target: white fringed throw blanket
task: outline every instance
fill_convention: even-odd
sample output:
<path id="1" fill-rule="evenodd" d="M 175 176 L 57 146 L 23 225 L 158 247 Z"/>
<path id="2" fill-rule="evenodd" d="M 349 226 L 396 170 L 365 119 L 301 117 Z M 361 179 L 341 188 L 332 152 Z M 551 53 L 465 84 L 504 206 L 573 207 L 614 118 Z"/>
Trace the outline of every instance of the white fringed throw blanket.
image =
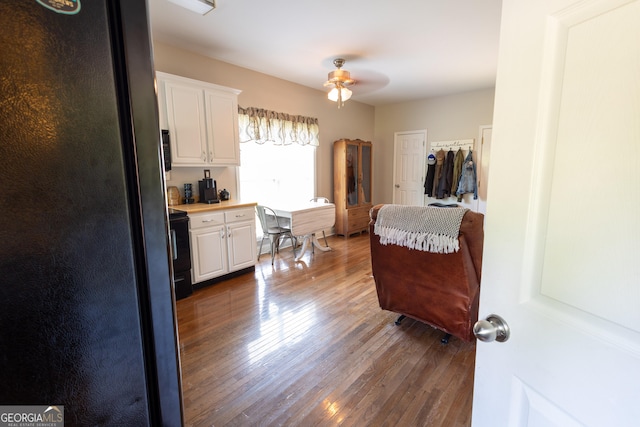
<path id="1" fill-rule="evenodd" d="M 384 245 L 393 244 L 419 250 L 447 254 L 459 251 L 459 243 L 458 239 L 460 226 L 464 215 L 469 209 L 463 208 L 447 208 L 399 205 L 388 204 L 381 207 L 378 213 L 373 232 L 380 237 L 380 243 Z"/>

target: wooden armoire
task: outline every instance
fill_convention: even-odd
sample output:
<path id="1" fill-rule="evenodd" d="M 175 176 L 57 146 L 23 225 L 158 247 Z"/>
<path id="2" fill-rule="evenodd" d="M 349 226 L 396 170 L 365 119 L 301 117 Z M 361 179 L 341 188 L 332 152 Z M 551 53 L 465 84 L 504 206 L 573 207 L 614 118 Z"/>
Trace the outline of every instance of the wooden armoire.
<path id="1" fill-rule="evenodd" d="M 347 236 L 367 230 L 369 221 L 369 211 L 372 205 L 372 145 L 369 141 L 341 139 L 334 142 L 334 203 L 336 207 L 336 218 L 335 227 L 337 235 Z"/>

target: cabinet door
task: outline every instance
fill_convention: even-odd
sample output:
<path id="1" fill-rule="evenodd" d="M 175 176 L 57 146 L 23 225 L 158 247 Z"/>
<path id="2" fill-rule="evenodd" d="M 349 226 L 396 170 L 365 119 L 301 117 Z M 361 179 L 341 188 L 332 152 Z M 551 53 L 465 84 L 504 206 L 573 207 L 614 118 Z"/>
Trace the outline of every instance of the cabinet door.
<path id="1" fill-rule="evenodd" d="M 371 171 L 372 167 L 372 148 L 370 143 L 364 142 L 360 144 L 360 165 L 359 188 L 359 195 L 358 200 L 360 206 L 370 205 L 371 201 L 372 175 Z"/>
<path id="2" fill-rule="evenodd" d="M 372 163 L 372 151 L 371 144 L 367 142 L 355 142 L 353 143 L 348 143 L 346 147 L 346 183 L 347 207 L 350 208 L 368 205 L 371 203 L 371 191 L 372 177 L 371 173 Z"/>
<path id="3" fill-rule="evenodd" d="M 228 234 L 229 270 L 234 271 L 244 268 L 250 267 L 256 265 L 256 240 L 255 221 L 250 221 L 246 222 L 240 222 L 231 224 L 227 226 Z"/>
<path id="4" fill-rule="evenodd" d="M 347 207 L 353 207 L 358 206 L 359 202 L 358 180 L 360 173 L 359 161 L 360 155 L 359 145 L 350 143 L 346 145 L 346 186 L 345 193 L 347 196 Z"/>
<path id="5" fill-rule="evenodd" d="M 238 118 L 237 95 L 220 91 L 205 90 L 204 94 L 206 103 L 207 121 L 207 137 L 209 150 L 208 155 L 209 160 L 212 164 L 227 165 L 239 165 L 239 151 Z"/>
<path id="6" fill-rule="evenodd" d="M 204 93 L 201 88 L 178 82 L 164 81 L 167 122 L 171 137 L 172 163 L 183 166 L 201 166 L 208 164 L 207 132 L 205 110 Z"/>
<path id="7" fill-rule="evenodd" d="M 191 235 L 192 278 L 194 283 L 220 276 L 228 272 L 227 257 L 226 229 L 224 225 L 219 226 L 211 227 L 200 229 L 190 231 Z"/>

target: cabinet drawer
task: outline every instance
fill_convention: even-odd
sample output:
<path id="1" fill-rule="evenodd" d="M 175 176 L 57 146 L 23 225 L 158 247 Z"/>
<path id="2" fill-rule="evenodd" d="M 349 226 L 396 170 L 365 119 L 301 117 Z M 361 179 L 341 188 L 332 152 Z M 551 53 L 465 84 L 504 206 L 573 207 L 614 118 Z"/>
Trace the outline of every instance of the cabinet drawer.
<path id="1" fill-rule="evenodd" d="M 349 232 L 358 231 L 364 229 L 366 229 L 370 220 L 369 215 L 369 211 L 370 207 L 361 207 L 348 210 L 348 228 Z"/>
<path id="2" fill-rule="evenodd" d="M 225 216 L 223 212 L 210 212 L 212 213 L 189 214 L 190 222 L 190 229 L 196 229 L 219 225 L 223 225 L 225 220 Z"/>
<path id="3" fill-rule="evenodd" d="M 244 208 L 240 209 L 226 210 L 224 213 L 226 223 L 230 223 L 242 221 L 247 221 L 255 219 L 255 210 L 252 208 Z"/>
<path id="4" fill-rule="evenodd" d="M 350 209 L 348 211 L 348 215 L 349 221 L 364 221 L 369 222 L 369 212 L 370 208 L 368 205 L 367 207 L 363 207 Z"/>
<path id="5" fill-rule="evenodd" d="M 349 219 L 348 224 L 348 230 L 350 233 L 360 231 L 366 229 L 368 226 L 369 221 L 365 220 L 361 218 L 357 218 L 355 219 Z"/>

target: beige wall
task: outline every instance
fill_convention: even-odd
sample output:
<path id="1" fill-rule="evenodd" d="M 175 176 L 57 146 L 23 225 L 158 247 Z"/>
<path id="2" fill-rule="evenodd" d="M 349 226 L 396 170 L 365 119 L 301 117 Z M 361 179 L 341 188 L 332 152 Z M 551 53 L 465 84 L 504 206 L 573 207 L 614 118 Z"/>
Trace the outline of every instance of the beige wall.
<path id="1" fill-rule="evenodd" d="M 436 141 L 477 138 L 479 126 L 492 124 L 494 93 L 493 88 L 471 92 L 405 103 L 374 107 L 349 100 L 341 110 L 332 102 L 327 100 L 322 85 L 324 76 L 319 76 L 317 90 L 199 55 L 159 42 L 154 42 L 154 58 L 156 70 L 243 90 L 239 97 L 239 104 L 244 107 L 252 106 L 281 112 L 317 117 L 320 125 L 320 146 L 317 151 L 317 195 L 333 198 L 332 142 L 341 138 L 361 139 L 373 142 L 374 176 L 373 203 L 388 203 L 392 202 L 394 132 L 428 129 L 428 142 Z M 202 176 L 202 168 L 182 168 L 171 171 L 171 180 L 166 184 L 178 186 L 181 191 L 184 182 L 196 183 Z M 220 188 L 226 187 L 235 199 L 238 193 L 236 185 L 234 168 L 213 168 L 212 173 Z"/>
<path id="2" fill-rule="evenodd" d="M 402 131 L 427 130 L 428 146 L 431 141 L 444 141 L 464 139 L 478 139 L 479 125 L 491 125 L 493 116 L 494 88 L 447 96 L 431 98 L 418 101 L 377 107 L 375 111 L 374 158 L 374 203 L 392 203 L 393 191 L 393 175 L 394 133 Z M 455 202 L 455 199 L 447 199 L 447 202 Z"/>
<path id="3" fill-rule="evenodd" d="M 343 108 L 338 109 L 336 103 L 327 100 L 322 84 L 325 76 L 318 76 L 318 90 L 313 89 L 243 68 L 209 58 L 158 42 L 154 42 L 154 60 L 156 70 L 242 90 L 239 96 L 239 104 L 243 107 L 258 107 L 280 112 L 315 117 L 319 119 L 320 133 L 320 145 L 316 151 L 317 195 L 327 197 L 333 200 L 333 141 L 342 138 L 373 140 L 374 120 L 374 107 L 353 101 L 347 102 Z M 181 191 L 185 182 L 196 183 L 203 175 L 203 168 L 180 168 L 173 171 L 167 185 L 176 185 Z M 219 189 L 224 186 L 231 192 L 232 198 L 237 197 L 234 168 L 212 168 L 212 177 L 216 178 Z M 283 165 L 287 167 L 296 167 L 296 165 Z"/>

